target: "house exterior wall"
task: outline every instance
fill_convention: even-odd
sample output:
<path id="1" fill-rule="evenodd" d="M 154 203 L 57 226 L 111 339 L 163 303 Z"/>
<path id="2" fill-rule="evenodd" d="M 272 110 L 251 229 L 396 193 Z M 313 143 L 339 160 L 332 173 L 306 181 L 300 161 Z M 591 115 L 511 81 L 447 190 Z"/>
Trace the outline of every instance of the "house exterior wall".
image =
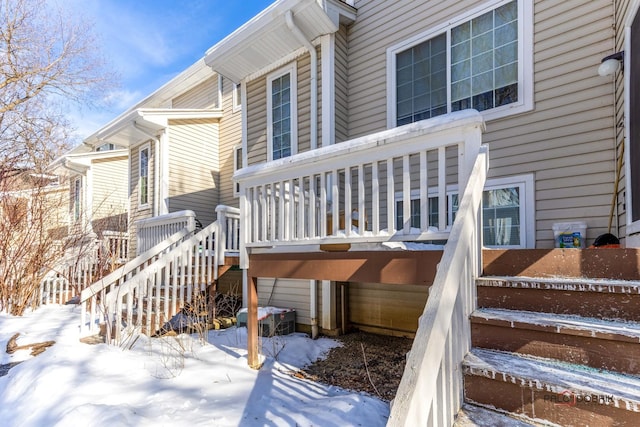
<path id="1" fill-rule="evenodd" d="M 422 314 L 427 298 L 429 288 L 425 286 L 369 283 L 349 283 L 347 287 L 348 293 L 348 322 L 360 329 L 366 329 L 377 332 L 382 331 L 397 334 L 413 335 L 418 328 L 418 318 Z"/>
<path id="2" fill-rule="evenodd" d="M 155 175 L 155 147 L 153 141 L 148 141 L 143 144 L 135 146 L 130 149 L 129 190 L 129 232 L 130 236 L 136 235 L 136 227 L 135 222 L 139 220 L 149 218 L 153 216 L 153 210 L 155 193 L 153 190 L 157 184 L 154 179 Z M 144 206 L 139 206 L 139 148 L 146 145 L 149 147 L 149 193 L 149 203 Z M 135 236 L 130 239 L 129 249 L 130 255 L 136 254 L 137 242 Z"/>
<path id="3" fill-rule="evenodd" d="M 349 100 L 348 83 L 349 73 L 348 52 L 348 31 L 346 25 L 341 25 L 335 35 L 335 55 L 334 59 L 335 69 L 335 139 L 336 143 L 345 141 L 349 139 L 349 111 L 348 104 Z"/>
<path id="4" fill-rule="evenodd" d="M 234 195 L 234 185 L 232 179 L 234 171 L 234 147 L 242 145 L 242 111 L 243 105 L 238 110 L 234 111 L 233 104 L 233 98 L 234 82 L 223 77 L 222 82 L 222 104 L 223 116 L 220 122 L 220 142 L 219 149 L 220 179 L 219 183 L 220 199 L 220 204 L 235 207 L 239 207 L 239 202 L 238 197 Z"/>
<path id="5" fill-rule="evenodd" d="M 270 278 L 260 278 L 258 281 L 258 302 L 259 306 L 272 306 L 282 308 L 291 308 L 296 310 L 296 323 L 302 325 L 311 325 L 310 298 L 310 281 L 298 279 Z M 316 291 L 318 306 L 318 326 L 323 327 L 320 314 L 322 311 L 322 286 L 318 285 Z"/>
<path id="6" fill-rule="evenodd" d="M 489 121 L 482 141 L 490 146 L 490 179 L 529 172 L 535 176 L 535 238 L 537 247 L 553 247 L 552 223 L 579 220 L 587 221 L 589 239 L 606 232 L 613 189 L 615 156 L 613 95 L 611 82 L 598 76 L 596 70 L 601 58 L 613 50 L 613 8 L 610 0 L 583 2 L 575 0 L 560 2 L 535 1 L 533 5 L 534 51 L 533 55 L 534 109 L 529 112 Z M 349 60 L 349 139 L 386 129 L 387 103 L 385 88 L 387 83 L 386 54 L 387 48 L 452 19 L 482 3 L 477 1 L 457 1 L 397 2 L 389 0 L 369 1 L 356 1 L 357 18 L 348 31 Z"/>
<path id="7" fill-rule="evenodd" d="M 247 121 L 248 125 L 247 134 L 247 151 L 248 165 L 265 162 L 267 158 L 267 76 L 261 76 L 247 83 Z M 310 82 L 311 74 L 310 53 L 305 53 L 295 59 L 297 102 L 297 152 L 303 152 L 311 149 L 310 119 L 311 103 L 311 91 Z M 318 108 L 318 134 L 316 146 L 320 146 L 320 139 L 322 122 L 321 118 L 322 112 L 321 104 L 322 100 L 321 89 L 322 84 L 321 67 L 322 61 L 320 49 L 316 48 L 318 59 L 318 72 L 317 76 L 318 94 L 317 104 Z"/>
<path id="8" fill-rule="evenodd" d="M 219 108 L 218 85 L 218 74 L 213 74 L 210 78 L 188 90 L 184 93 L 172 99 L 172 108 L 195 108 L 199 109 L 212 108 Z"/>
<path id="9" fill-rule="evenodd" d="M 192 210 L 196 213 L 196 217 L 204 227 L 215 220 L 215 209 L 219 200 L 219 159 L 218 155 L 219 137 L 217 120 L 171 120 L 169 124 L 168 139 L 169 173 L 168 204 L 170 213 L 185 210 Z"/>
<path id="10" fill-rule="evenodd" d="M 92 219 L 94 229 L 118 231 L 127 231 L 128 194 L 127 177 L 128 165 L 128 156 L 123 156 L 115 158 L 94 160 L 92 164 L 93 187 L 92 192 Z"/>

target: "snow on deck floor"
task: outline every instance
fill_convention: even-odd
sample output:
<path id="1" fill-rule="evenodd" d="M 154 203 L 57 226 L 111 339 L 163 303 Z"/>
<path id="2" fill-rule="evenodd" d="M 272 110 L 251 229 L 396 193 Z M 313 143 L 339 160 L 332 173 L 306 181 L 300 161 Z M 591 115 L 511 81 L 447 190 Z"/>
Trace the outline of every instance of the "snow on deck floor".
<path id="1" fill-rule="evenodd" d="M 21 332 L 17 345 L 55 339 L 56 344 L 35 358 L 24 350 L 8 356 L 3 350 L 0 356 L 0 365 L 22 361 L 0 379 L 0 418 L 2 425 L 32 427 L 60 425 L 125 426 L 205 425 L 210 426 L 349 426 L 353 425 L 384 426 L 390 410 L 387 403 L 365 394 L 347 391 L 290 376 L 290 371 L 310 363 L 328 352 L 338 342 L 325 338 L 313 341 L 302 334 L 262 339 L 262 349 L 267 358 L 261 370 L 255 371 L 247 367 L 246 348 L 246 328 L 236 328 L 208 332 L 208 344 L 201 344 L 196 336 L 183 335 L 152 340 L 141 337 L 129 351 L 104 344 L 88 345 L 78 342 L 79 306 L 45 306 L 20 318 L 0 314 L 0 348 L 4 350 L 7 342 L 14 333 Z"/>

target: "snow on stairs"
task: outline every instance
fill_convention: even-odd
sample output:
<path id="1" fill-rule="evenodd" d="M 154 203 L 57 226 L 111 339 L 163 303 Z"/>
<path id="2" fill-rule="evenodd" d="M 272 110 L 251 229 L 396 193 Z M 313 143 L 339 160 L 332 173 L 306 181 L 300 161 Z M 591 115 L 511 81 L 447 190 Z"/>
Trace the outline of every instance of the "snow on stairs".
<path id="1" fill-rule="evenodd" d="M 640 323 L 634 320 L 640 319 L 640 282 L 596 279 L 545 279 L 514 277 L 484 277 L 477 280 L 478 308 L 471 316 L 472 348 L 463 363 L 467 408 L 471 403 L 534 422 L 566 426 L 640 426 Z"/>

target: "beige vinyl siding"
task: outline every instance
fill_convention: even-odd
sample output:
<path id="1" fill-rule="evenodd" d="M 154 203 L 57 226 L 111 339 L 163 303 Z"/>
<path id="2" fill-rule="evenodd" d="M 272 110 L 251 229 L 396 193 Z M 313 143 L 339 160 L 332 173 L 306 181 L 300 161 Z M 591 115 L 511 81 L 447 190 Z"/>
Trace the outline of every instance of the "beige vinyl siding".
<path id="1" fill-rule="evenodd" d="M 348 102 L 348 75 L 349 77 L 348 56 L 347 29 L 344 25 L 340 25 L 338 32 L 335 33 L 335 56 L 334 60 L 335 68 L 335 141 L 340 142 L 348 140 L 349 135 L 348 130 L 349 115 Z"/>
<path id="2" fill-rule="evenodd" d="M 260 77 L 248 83 L 247 96 L 248 109 L 247 114 L 248 128 L 247 132 L 248 158 L 248 165 L 265 162 L 267 158 L 267 90 L 266 77 Z M 297 128 L 298 132 L 297 151 L 302 152 L 310 150 L 310 53 L 305 53 L 296 59 L 296 70 L 297 80 L 296 84 L 297 98 Z M 320 49 L 316 48 L 318 59 L 318 77 L 317 81 L 318 91 L 318 128 L 317 145 L 320 143 L 322 123 L 321 97 L 321 56 Z"/>
<path id="3" fill-rule="evenodd" d="M 172 100 L 172 108 L 194 108 L 198 109 L 213 108 L 218 108 L 218 77 L 216 73 L 214 75 L 203 82 L 197 85 L 186 92 L 178 96 Z"/>
<path id="4" fill-rule="evenodd" d="M 192 210 L 196 213 L 196 217 L 204 227 L 215 220 L 215 208 L 218 204 L 219 198 L 218 188 L 219 174 L 218 141 L 219 140 L 217 120 L 177 120 L 170 121 L 169 134 L 169 213 L 184 210 Z"/>
<path id="5" fill-rule="evenodd" d="M 266 80 L 266 76 L 252 81 L 247 84 L 247 157 L 247 161 L 248 165 L 265 162 L 267 158 L 267 121 Z"/>
<path id="6" fill-rule="evenodd" d="M 297 60 L 297 107 L 298 115 L 297 119 L 298 123 L 298 141 L 297 148 L 298 152 L 310 151 L 310 128 L 309 124 L 310 116 L 310 87 L 309 83 L 310 77 L 310 54 L 305 54 Z M 318 110 L 318 118 L 322 115 Z M 318 129 L 322 129 L 319 124 Z"/>
<path id="7" fill-rule="evenodd" d="M 128 160 L 127 156 L 96 160 L 92 164 L 93 185 L 92 198 L 92 204 L 94 228 L 99 227 L 109 230 L 118 231 L 126 231 L 126 224 L 128 201 L 128 184 L 127 180 Z"/>
<path id="8" fill-rule="evenodd" d="M 535 176 L 536 230 L 536 247 L 553 247 L 553 222 L 584 220 L 588 226 L 588 240 L 606 231 L 614 177 L 614 127 L 613 90 L 611 80 L 597 76 L 596 69 L 602 57 L 613 52 L 613 7 L 611 2 L 603 0 L 585 2 L 578 0 L 555 2 L 537 0 L 534 4 L 534 111 L 489 122 L 482 141 L 490 146 L 490 179 L 532 172 Z M 382 130 L 386 127 L 386 49 L 456 17 L 480 4 L 476 1 L 435 1 L 425 2 L 358 1 L 358 18 L 349 30 L 349 137 L 353 138 Z"/>
<path id="9" fill-rule="evenodd" d="M 233 112 L 233 94 L 234 84 L 230 79 L 223 78 L 222 104 L 223 116 L 220 121 L 220 144 L 219 148 L 220 156 L 220 177 L 219 182 L 220 204 L 229 206 L 238 207 L 239 203 L 238 199 L 234 194 L 234 186 L 232 181 L 232 177 L 234 172 L 234 147 L 242 144 L 242 110 Z"/>
<path id="10" fill-rule="evenodd" d="M 418 320 L 424 309 L 428 294 L 428 288 L 424 286 L 368 283 L 349 283 L 347 287 L 348 295 L 348 320 L 351 325 L 357 327 L 412 334 L 417 330 Z"/>
<path id="11" fill-rule="evenodd" d="M 129 248 L 129 252 L 130 256 L 135 256 L 137 245 L 135 236 L 136 234 L 135 222 L 141 219 L 149 218 L 153 216 L 152 206 L 154 205 L 154 199 L 155 193 L 154 189 L 156 184 L 154 179 L 155 161 L 155 149 L 153 141 L 150 141 L 144 144 L 135 146 L 130 149 L 130 170 L 129 168 L 130 186 L 129 202 L 130 210 L 129 217 L 130 221 L 129 228 L 130 239 Z M 149 203 L 144 207 L 139 207 L 139 194 L 138 190 L 139 180 L 139 149 L 144 145 L 148 145 L 150 156 L 149 154 L 148 190 L 148 195 Z"/>
<path id="12" fill-rule="evenodd" d="M 265 278 L 259 278 L 257 285 L 259 306 L 270 306 L 282 308 L 292 308 L 296 310 L 296 323 L 304 325 L 311 325 L 310 308 L 310 281 L 301 279 Z M 321 321 L 322 305 L 322 287 L 319 283 L 317 287 L 318 315 L 318 325 L 322 327 Z"/>

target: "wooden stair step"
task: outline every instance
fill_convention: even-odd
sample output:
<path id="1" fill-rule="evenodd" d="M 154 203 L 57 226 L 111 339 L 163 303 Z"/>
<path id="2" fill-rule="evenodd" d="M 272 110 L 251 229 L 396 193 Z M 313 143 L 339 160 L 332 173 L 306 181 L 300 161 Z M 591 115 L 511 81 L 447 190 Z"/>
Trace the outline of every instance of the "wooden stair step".
<path id="1" fill-rule="evenodd" d="M 640 375 L 640 322 L 619 322 L 566 315 L 498 309 L 478 309 L 471 315 L 472 335 L 472 345 L 475 347 L 513 352 L 581 364 L 595 368 Z"/>
<path id="2" fill-rule="evenodd" d="M 602 425 L 613 426 L 637 426 L 640 415 L 640 378 L 633 376 L 614 373 L 562 362 L 521 356 L 511 353 L 473 348 L 462 363 L 465 377 L 465 401 L 481 406 L 492 408 L 526 417 L 535 421 L 544 420 L 564 426 Z"/>
<path id="3" fill-rule="evenodd" d="M 525 311 L 536 311 L 608 319 L 635 320 L 640 319 L 640 281 L 611 280 L 599 279 L 580 279 L 486 276 L 477 279 L 478 308 L 500 308 Z"/>
<path id="4" fill-rule="evenodd" d="M 514 416 L 504 413 L 474 405 L 468 404 L 463 404 L 461 409 L 456 416 L 453 427 L 519 427 L 541 426 L 545 425 L 529 420 L 519 419 Z"/>

